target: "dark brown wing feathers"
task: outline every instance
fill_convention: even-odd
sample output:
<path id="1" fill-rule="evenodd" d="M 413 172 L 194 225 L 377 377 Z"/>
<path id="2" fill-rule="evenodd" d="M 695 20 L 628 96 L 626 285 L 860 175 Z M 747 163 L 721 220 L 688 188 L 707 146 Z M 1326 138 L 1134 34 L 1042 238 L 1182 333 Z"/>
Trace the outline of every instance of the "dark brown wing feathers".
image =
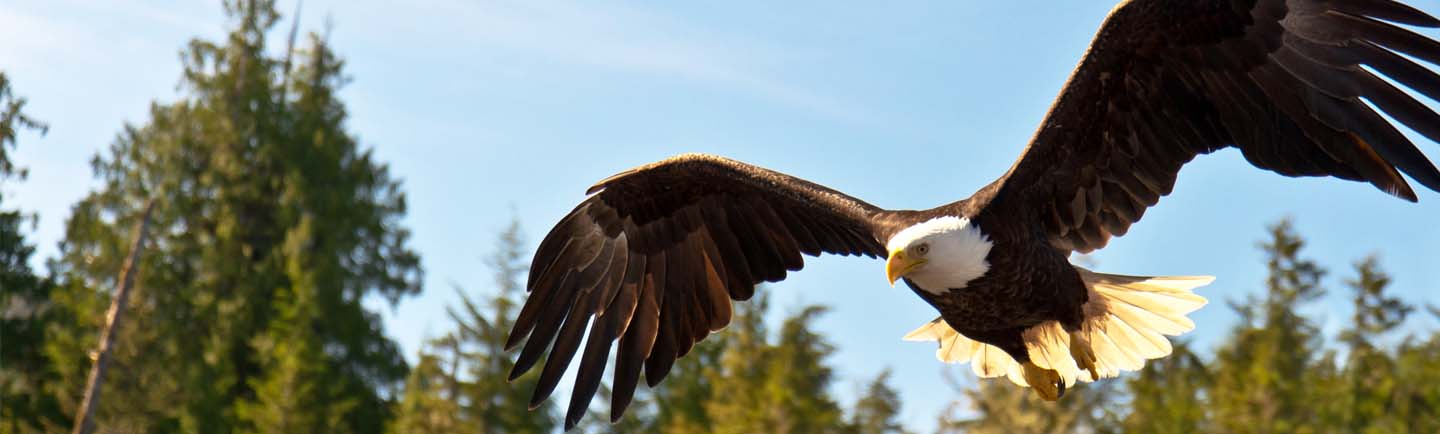
<path id="1" fill-rule="evenodd" d="M 1087 252 L 1104 246 L 1110 237 L 1121 235 L 1163 196 L 1172 190 L 1179 168 L 1196 156 L 1234 145 L 1251 164 L 1288 176 L 1328 176 L 1368 182 L 1389 193 L 1413 201 L 1417 198 L 1402 173 L 1429 189 L 1440 191 L 1440 171 L 1400 132 L 1366 102 L 1429 139 L 1440 143 L 1440 115 L 1381 77 L 1387 77 L 1433 100 L 1440 100 L 1440 75 L 1396 53 L 1440 65 L 1440 43 L 1389 22 L 1440 28 L 1440 20 L 1392 0 L 1135 0 L 1121 6 L 1110 16 L 1025 153 L 988 200 L 990 211 L 1031 214 L 1045 228 L 1056 248 Z"/>
<path id="2" fill-rule="evenodd" d="M 1008 174 L 970 199 L 950 205 L 965 212 L 989 212 L 1043 226 L 1055 248 L 1091 252 L 1121 234 L 1173 188 L 1179 169 L 1196 156 L 1233 145 L 1251 164 L 1288 176 L 1327 176 L 1366 182 L 1412 202 L 1417 197 L 1402 175 L 1440 192 L 1440 171 L 1376 108 L 1433 141 L 1440 141 L 1440 116 L 1380 75 L 1432 100 L 1440 100 L 1440 75 L 1409 58 L 1440 65 L 1440 43 L 1390 23 L 1440 28 L 1440 20 L 1393 0 L 1132 0 L 1113 11 L 1028 148 Z M 531 404 L 547 399 L 577 352 L 583 352 L 565 426 L 574 427 L 598 389 L 616 339 L 611 419 L 618 419 L 631 401 L 643 369 L 647 384 L 658 385 L 679 357 L 731 319 L 731 300 L 749 300 L 759 282 L 777 281 L 803 266 L 802 254 L 884 255 L 883 240 L 924 213 L 887 212 L 825 187 L 768 170 L 713 156 L 685 155 L 622 172 L 591 187 L 590 196 L 554 227 L 537 249 L 527 286 L 530 294 L 506 343 L 510 349 L 524 343 L 511 377 L 526 373 L 550 350 Z"/>
<path id="3" fill-rule="evenodd" d="M 816 255 L 822 252 L 876 256 L 885 254 L 879 235 L 891 231 L 883 210 L 813 183 L 727 159 L 702 155 L 684 155 L 627 171 L 607 179 L 589 189 L 592 195 L 561 221 L 539 245 L 528 282 L 529 296 L 506 343 L 509 348 L 525 343 L 511 374 L 512 380 L 531 369 L 545 350 L 550 349 L 531 403 L 537 405 L 549 397 L 577 352 L 583 353 L 566 417 L 567 429 L 579 421 L 599 387 L 615 340 L 620 340 L 613 377 L 612 419 L 618 418 L 631 400 L 642 370 L 650 386 L 662 380 L 676 361 L 707 335 L 728 325 L 732 315 L 731 300 L 749 300 L 760 281 L 778 281 L 803 266 L 802 254 Z"/>

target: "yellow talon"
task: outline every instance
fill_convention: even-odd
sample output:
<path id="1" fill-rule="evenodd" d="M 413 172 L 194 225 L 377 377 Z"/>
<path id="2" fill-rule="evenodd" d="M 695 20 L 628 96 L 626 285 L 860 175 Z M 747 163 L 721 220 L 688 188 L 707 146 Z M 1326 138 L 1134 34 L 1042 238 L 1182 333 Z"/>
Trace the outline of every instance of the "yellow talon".
<path id="1" fill-rule="evenodd" d="M 1072 358 L 1076 361 L 1079 368 L 1089 372 L 1092 380 L 1098 380 L 1100 377 L 1098 373 L 1098 368 L 1096 364 L 1096 358 L 1089 343 L 1080 332 L 1070 332 L 1070 350 Z"/>
<path id="2" fill-rule="evenodd" d="M 1037 393 L 1041 398 L 1047 401 L 1057 401 L 1064 393 L 1065 389 L 1065 385 L 1058 372 L 1054 370 L 1041 368 L 1031 362 L 1027 361 L 1022 366 L 1023 375 L 1026 381 Z"/>

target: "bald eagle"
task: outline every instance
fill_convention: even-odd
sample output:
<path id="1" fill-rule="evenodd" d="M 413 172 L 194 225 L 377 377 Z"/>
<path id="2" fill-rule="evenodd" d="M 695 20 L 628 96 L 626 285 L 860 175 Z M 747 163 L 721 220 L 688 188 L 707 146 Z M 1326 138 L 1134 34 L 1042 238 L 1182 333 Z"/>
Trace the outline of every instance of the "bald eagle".
<path id="1" fill-rule="evenodd" d="M 1212 281 L 1210 277 L 1135 277 L 1092 272 L 1070 264 L 1068 255 L 1102 248 L 1171 191 L 1180 168 L 1196 156 L 1235 146 L 1252 165 L 1290 177 L 1325 176 L 1367 183 L 1409 202 L 1418 198 L 1403 175 L 1431 190 L 1440 191 L 1440 170 L 1372 106 L 1432 141 L 1440 142 L 1440 116 L 1381 76 L 1440 101 L 1440 75 L 1410 59 L 1440 65 L 1440 43 L 1397 26 L 1440 27 L 1440 20 L 1393 0 L 1133 0 L 1120 3 L 1111 13 L 1026 149 L 1006 174 L 965 199 L 926 210 L 889 210 L 792 176 L 716 156 L 687 154 L 624 171 L 589 188 L 587 197 L 549 232 L 534 255 L 527 286 L 529 295 L 508 338 L 509 349 L 525 342 L 511 375 L 512 379 L 530 370 L 550 350 L 531 402 L 535 406 L 549 397 L 577 352 L 581 358 L 566 418 L 567 430 L 578 422 L 596 393 L 615 344 L 611 420 L 621 418 L 643 373 L 653 387 L 694 344 L 730 322 L 733 300 L 749 300 L 759 282 L 775 282 L 803 266 L 802 255 L 839 254 L 886 258 L 885 271 L 892 285 L 901 279 L 940 315 L 906 338 L 939 342 L 942 361 L 969 362 L 981 377 L 1005 377 L 1049 400 L 1059 399 L 1067 385 L 1113 376 L 1171 352 L 1168 338 L 1195 327 L 1186 315 L 1207 302 L 1191 291 Z"/>

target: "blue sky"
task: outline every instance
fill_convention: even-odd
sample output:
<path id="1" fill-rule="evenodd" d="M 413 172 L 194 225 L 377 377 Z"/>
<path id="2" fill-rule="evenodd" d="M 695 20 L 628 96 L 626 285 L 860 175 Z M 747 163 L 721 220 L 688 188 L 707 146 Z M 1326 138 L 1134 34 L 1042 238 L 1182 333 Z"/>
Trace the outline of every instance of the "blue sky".
<path id="1" fill-rule="evenodd" d="M 450 328 L 442 310 L 455 299 L 452 283 L 479 296 L 492 280 L 482 261 L 511 217 L 520 217 L 532 246 L 599 179 L 629 167 L 683 152 L 716 153 L 807 178 L 888 208 L 925 208 L 964 197 L 1010 167 L 1114 2 L 975 2 L 919 1 L 885 5 L 826 2 L 622 2 L 418 0 L 396 9 L 391 1 L 311 1 L 305 4 L 302 28 L 318 30 L 331 21 L 333 46 L 346 58 L 353 83 L 342 92 L 352 114 L 348 125 L 403 181 L 411 203 L 407 223 L 426 270 L 426 293 L 384 311 L 388 330 L 412 354 L 422 340 Z M 1093 257 L 1102 271 L 1132 274 L 1211 274 L 1218 282 L 1200 291 L 1213 302 L 1193 316 L 1201 326 L 1192 335 L 1209 349 L 1236 319 L 1224 305 L 1260 288 L 1264 268 L 1255 245 L 1267 224 L 1289 215 L 1309 241 L 1308 254 L 1335 268 L 1332 297 L 1305 308 L 1332 334 L 1349 319 L 1343 290 L 1337 287 L 1353 259 L 1379 252 L 1399 294 L 1414 302 L 1437 302 L 1440 194 L 1422 190 L 1419 205 L 1396 200 L 1364 184 L 1327 179 L 1288 179 L 1252 168 L 1230 149 L 1187 165 L 1173 193 L 1130 231 Z M 15 157 L 33 171 L 28 183 L 5 186 L 9 203 L 42 215 L 33 238 L 44 257 L 52 256 L 70 205 L 94 186 L 87 161 L 127 123 L 144 123 L 150 101 L 174 101 L 180 69 L 177 54 L 190 38 L 220 36 L 224 24 L 218 1 L 150 1 L 126 5 L 78 0 L 10 0 L 0 4 L 0 62 L 35 116 L 53 125 L 49 135 L 23 134 Z M 837 344 L 835 392 L 848 403 L 864 381 L 889 366 L 905 403 L 904 422 L 927 431 L 953 393 L 940 382 L 942 368 L 969 380 L 968 367 L 944 367 L 934 360 L 932 344 L 900 342 L 901 335 L 937 314 L 907 290 L 887 286 L 879 260 L 807 257 L 807 269 L 770 288 L 778 315 L 812 302 L 834 307 L 817 325 Z M 1419 141 L 1423 152 L 1440 160 L 1440 144 Z M 1433 319 L 1411 320 L 1411 328 L 1434 328 Z"/>

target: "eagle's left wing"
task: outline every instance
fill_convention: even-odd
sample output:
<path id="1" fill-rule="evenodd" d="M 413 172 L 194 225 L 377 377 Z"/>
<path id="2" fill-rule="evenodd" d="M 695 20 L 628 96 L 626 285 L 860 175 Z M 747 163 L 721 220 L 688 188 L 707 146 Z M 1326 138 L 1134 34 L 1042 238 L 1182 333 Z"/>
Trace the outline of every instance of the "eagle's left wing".
<path id="1" fill-rule="evenodd" d="M 1005 177 L 992 184 L 989 208 L 1029 214 L 1044 226 L 1055 248 L 1085 252 L 1103 247 L 1111 236 L 1123 235 L 1160 197 L 1169 193 L 1182 165 L 1196 156 L 1228 146 L 1237 146 L 1251 164 L 1288 176 L 1328 176 L 1368 182 L 1389 193 L 1414 202 L 1416 195 L 1400 174 L 1440 192 L 1440 171 L 1400 132 L 1369 106 L 1367 102 L 1433 141 L 1440 141 L 1440 115 L 1380 77 L 1388 77 L 1431 99 L 1440 99 L 1440 76 L 1400 54 L 1440 65 L 1440 43 L 1391 23 L 1440 28 L 1440 20 L 1393 0 L 1132 0 L 1113 11 L 1027 149 Z"/>

